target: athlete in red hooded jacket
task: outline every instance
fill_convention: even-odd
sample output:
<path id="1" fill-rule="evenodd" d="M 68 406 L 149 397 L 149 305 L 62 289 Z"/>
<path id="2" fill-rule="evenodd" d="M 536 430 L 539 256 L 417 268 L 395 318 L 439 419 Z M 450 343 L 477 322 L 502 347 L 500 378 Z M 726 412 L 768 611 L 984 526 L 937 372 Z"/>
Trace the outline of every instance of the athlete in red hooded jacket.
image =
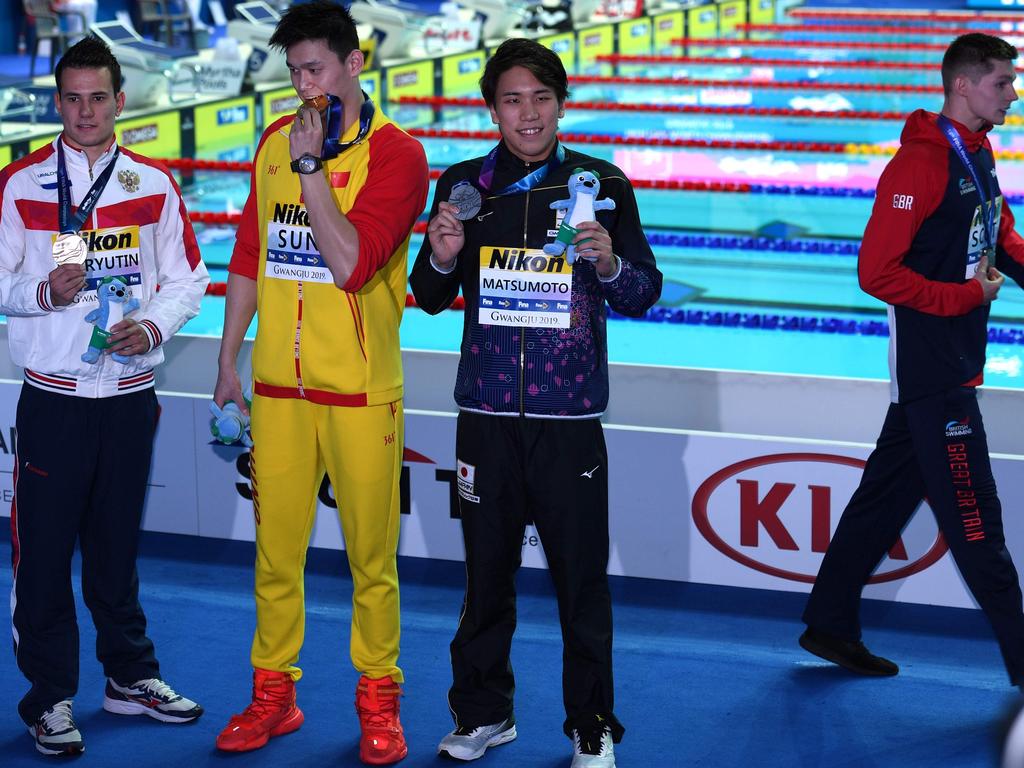
<path id="1" fill-rule="evenodd" d="M 1000 507 L 975 390 L 983 375 L 990 302 L 996 298 L 1006 274 L 1024 285 L 1024 241 L 1014 230 L 1014 218 L 1001 196 L 987 132 L 1003 121 L 1017 95 L 1014 89 L 1016 49 L 997 37 L 975 33 L 960 37 L 949 46 L 941 65 L 946 99 L 939 115 L 920 110 L 910 115 L 902 135 L 902 146 L 882 174 L 860 252 L 858 268 L 862 289 L 889 304 L 891 403 L 876 446 L 866 464 L 862 480 L 844 512 L 821 567 L 802 619 L 808 626 L 799 643 L 810 652 L 863 675 L 897 675 L 898 666 L 870 653 L 862 642 L 858 612 L 862 588 L 923 498 L 927 498 L 965 582 L 993 625 L 1012 683 L 1024 684 L 1024 614 L 1018 576 L 1005 545 Z"/>

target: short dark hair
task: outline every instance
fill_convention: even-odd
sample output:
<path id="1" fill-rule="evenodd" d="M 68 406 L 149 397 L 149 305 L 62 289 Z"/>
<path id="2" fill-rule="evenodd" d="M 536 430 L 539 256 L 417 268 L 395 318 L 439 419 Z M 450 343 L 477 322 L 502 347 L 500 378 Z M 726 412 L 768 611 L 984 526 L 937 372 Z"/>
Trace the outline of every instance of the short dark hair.
<path id="1" fill-rule="evenodd" d="M 62 74 L 67 69 L 101 69 L 105 68 L 109 70 L 114 93 L 120 93 L 122 85 L 122 75 L 120 65 L 108 45 L 94 35 L 85 37 L 66 51 L 56 65 L 55 78 L 58 94 L 62 94 Z"/>
<path id="2" fill-rule="evenodd" d="M 281 17 L 274 32 L 269 41 L 270 45 L 286 52 L 292 45 L 309 40 L 323 40 L 342 62 L 353 51 L 360 47 L 356 24 L 348 10 L 344 7 L 328 0 L 313 0 L 312 2 L 291 5 Z"/>
<path id="3" fill-rule="evenodd" d="M 521 38 L 511 38 L 502 43 L 487 62 L 479 82 L 481 93 L 487 106 L 494 106 L 498 82 L 503 73 L 516 66 L 520 66 L 530 71 L 537 80 L 553 90 L 560 106 L 564 103 L 568 96 L 568 80 L 565 68 L 559 56 L 548 48 L 533 40 Z"/>
<path id="4" fill-rule="evenodd" d="M 995 61 L 1014 61 L 1018 56 L 1017 48 L 997 36 L 980 33 L 969 33 L 957 37 L 946 50 L 942 63 L 942 79 L 945 94 L 951 93 L 954 81 L 959 76 L 966 75 L 972 82 L 976 82 L 993 70 Z"/>

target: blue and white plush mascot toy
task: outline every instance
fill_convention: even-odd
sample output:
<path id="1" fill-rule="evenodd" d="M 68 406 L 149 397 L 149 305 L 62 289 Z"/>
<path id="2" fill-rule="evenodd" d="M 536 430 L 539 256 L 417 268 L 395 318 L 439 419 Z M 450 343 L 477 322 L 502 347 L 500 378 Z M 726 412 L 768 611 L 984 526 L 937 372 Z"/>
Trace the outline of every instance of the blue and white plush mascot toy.
<path id="1" fill-rule="evenodd" d="M 88 349 L 81 357 L 82 361 L 91 364 L 95 364 L 103 351 L 109 346 L 110 328 L 123 319 L 124 315 L 139 308 L 140 304 L 136 298 L 128 299 L 128 286 L 122 278 L 115 276 L 103 278 L 97 289 L 98 307 L 87 314 L 84 319 L 94 325 Z M 129 358 L 118 353 L 114 353 L 110 356 L 119 363 L 127 363 Z"/>
<path id="2" fill-rule="evenodd" d="M 580 222 L 595 221 L 596 210 L 613 210 L 616 206 L 613 199 L 596 200 L 600 190 L 600 184 L 596 173 L 575 168 L 568 182 L 569 198 L 552 202 L 550 208 L 565 211 L 556 239 L 553 243 L 546 244 L 543 249 L 546 254 L 556 256 L 565 253 L 568 264 L 573 264 L 576 258 L 576 246 L 571 242 L 577 233 Z"/>

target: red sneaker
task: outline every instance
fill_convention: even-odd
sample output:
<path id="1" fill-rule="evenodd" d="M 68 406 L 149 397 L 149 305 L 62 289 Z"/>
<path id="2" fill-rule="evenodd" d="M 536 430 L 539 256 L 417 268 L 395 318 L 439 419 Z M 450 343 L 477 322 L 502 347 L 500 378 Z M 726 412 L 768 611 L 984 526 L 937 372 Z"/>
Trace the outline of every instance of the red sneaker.
<path id="1" fill-rule="evenodd" d="M 303 713 L 296 705 L 295 683 L 289 674 L 255 668 L 254 674 L 252 703 L 241 713 L 232 717 L 229 723 L 216 739 L 216 747 L 222 751 L 243 752 L 262 748 L 270 738 L 289 733 L 298 729 L 304 721 Z"/>
<path id="2" fill-rule="evenodd" d="M 379 679 L 372 679 L 362 675 L 356 689 L 356 709 L 360 722 L 361 732 L 359 757 L 365 763 L 377 765 L 394 763 L 404 758 L 408 751 L 399 717 L 399 697 L 402 693 L 400 686 L 389 676 Z"/>

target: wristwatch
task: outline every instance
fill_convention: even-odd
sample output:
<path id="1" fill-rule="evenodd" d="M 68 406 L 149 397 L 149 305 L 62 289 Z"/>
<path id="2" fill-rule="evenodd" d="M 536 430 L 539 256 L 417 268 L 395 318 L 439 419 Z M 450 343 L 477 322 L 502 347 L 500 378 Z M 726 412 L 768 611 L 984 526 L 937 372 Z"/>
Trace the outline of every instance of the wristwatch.
<path id="1" fill-rule="evenodd" d="M 305 154 L 296 160 L 293 160 L 290 165 L 292 171 L 301 174 L 311 174 L 320 171 L 323 167 L 323 163 L 320 158 L 310 154 Z"/>

